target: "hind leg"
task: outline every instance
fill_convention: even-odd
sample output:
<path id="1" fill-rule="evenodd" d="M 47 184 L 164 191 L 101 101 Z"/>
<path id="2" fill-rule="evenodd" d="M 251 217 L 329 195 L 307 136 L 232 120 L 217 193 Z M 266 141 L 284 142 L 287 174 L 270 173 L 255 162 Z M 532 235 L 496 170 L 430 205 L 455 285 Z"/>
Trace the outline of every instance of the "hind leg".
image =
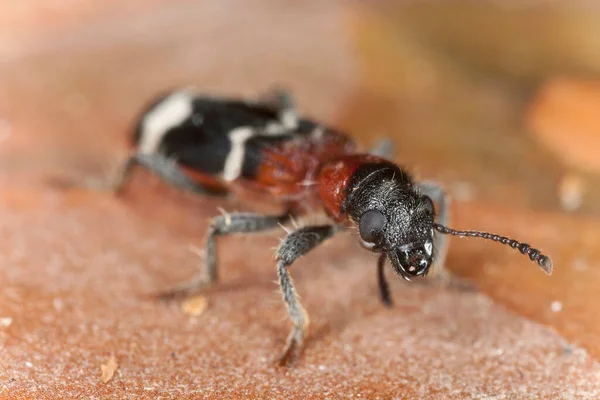
<path id="1" fill-rule="evenodd" d="M 185 175 L 179 167 L 176 161 L 157 154 L 134 154 L 126 161 L 117 176 L 113 185 L 113 190 L 118 194 L 122 193 L 129 180 L 134 169 L 139 166 L 144 168 L 160 177 L 164 181 L 183 190 L 201 194 L 216 195 L 223 195 L 225 192 L 206 187 L 194 181 Z"/>

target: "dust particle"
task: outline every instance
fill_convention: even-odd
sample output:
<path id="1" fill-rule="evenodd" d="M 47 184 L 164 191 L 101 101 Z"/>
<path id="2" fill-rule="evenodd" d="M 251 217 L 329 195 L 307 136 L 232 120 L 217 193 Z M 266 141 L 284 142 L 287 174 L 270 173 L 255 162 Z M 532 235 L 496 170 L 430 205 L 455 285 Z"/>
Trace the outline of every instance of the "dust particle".
<path id="1" fill-rule="evenodd" d="M 207 307 L 208 303 L 207 298 L 203 296 L 195 296 L 189 298 L 182 302 L 181 307 L 183 313 L 190 316 L 197 317 L 203 314 Z"/>
<path id="2" fill-rule="evenodd" d="M 108 382 L 113 378 L 114 374 L 118 367 L 118 364 L 116 359 L 114 355 L 111 355 L 110 359 L 108 360 L 107 364 L 102 364 L 101 367 L 101 379 L 103 383 L 107 383 Z"/>
<path id="3" fill-rule="evenodd" d="M 553 301 L 551 304 L 551 308 L 552 312 L 553 312 L 557 313 L 561 311 L 563 307 L 562 302 L 558 301 Z"/>
<path id="4" fill-rule="evenodd" d="M 559 185 L 559 198 L 562 206 L 565 211 L 575 211 L 582 205 L 585 188 L 585 183 L 582 178 L 574 174 L 567 174 L 562 179 Z"/>

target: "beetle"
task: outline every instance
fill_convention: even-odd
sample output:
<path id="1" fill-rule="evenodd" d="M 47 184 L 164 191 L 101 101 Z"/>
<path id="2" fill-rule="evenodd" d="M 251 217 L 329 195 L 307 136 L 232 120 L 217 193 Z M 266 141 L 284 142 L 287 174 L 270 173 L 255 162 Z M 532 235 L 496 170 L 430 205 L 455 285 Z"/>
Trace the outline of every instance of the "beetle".
<path id="1" fill-rule="evenodd" d="M 254 100 L 234 99 L 201 95 L 190 89 L 171 90 L 160 96 L 145 109 L 138 120 L 131 142 L 131 153 L 114 187 L 121 193 L 136 166 L 141 166 L 153 172 L 170 184 L 199 194 L 226 195 L 233 187 L 243 186 L 285 205 L 285 212 L 277 215 L 264 215 L 249 213 L 224 214 L 213 219 L 208 230 L 206 242 L 206 263 L 201 274 L 190 281 L 167 292 L 166 298 L 196 292 L 218 281 L 216 237 L 237 233 L 259 232 L 275 228 L 305 211 L 306 205 L 326 211 L 331 223 L 299 227 L 287 234 L 276 250 L 276 258 L 278 281 L 293 326 L 279 361 L 283 365 L 293 362 L 300 350 L 309 324 L 309 318 L 296 293 L 289 272 L 294 261 L 340 231 L 352 226 L 357 227 L 361 242 L 372 251 L 380 254 L 377 263 L 377 281 L 382 302 L 390 306 L 392 302 L 383 267 L 388 259 L 394 272 L 405 280 L 427 275 L 434 261 L 443 265 L 447 246 L 446 235 L 479 237 L 511 246 L 535 262 L 549 275 L 552 270 L 552 260 L 540 251 L 526 244 L 500 235 L 479 231 L 459 231 L 446 226 L 448 214 L 448 201 L 440 185 L 432 182 L 416 182 L 407 171 L 377 152 L 359 153 L 350 137 L 335 129 L 298 115 L 290 95 L 284 90 L 271 90 Z"/>

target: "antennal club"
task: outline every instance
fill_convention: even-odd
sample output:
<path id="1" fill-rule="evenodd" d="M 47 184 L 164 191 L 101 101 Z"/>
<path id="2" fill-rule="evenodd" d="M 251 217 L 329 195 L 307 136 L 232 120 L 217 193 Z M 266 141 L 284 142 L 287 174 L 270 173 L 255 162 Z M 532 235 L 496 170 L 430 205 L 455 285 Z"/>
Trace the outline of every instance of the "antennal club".
<path id="1" fill-rule="evenodd" d="M 439 232 L 443 234 L 448 234 L 456 236 L 469 237 L 477 237 L 490 240 L 504 244 L 517 249 L 524 255 L 528 255 L 531 260 L 536 262 L 546 274 L 550 275 L 552 272 L 552 262 L 550 258 L 537 249 L 533 248 L 528 244 L 519 242 L 519 241 L 506 237 L 491 233 L 479 231 L 461 231 L 453 229 L 437 223 L 434 223 L 434 228 Z"/>

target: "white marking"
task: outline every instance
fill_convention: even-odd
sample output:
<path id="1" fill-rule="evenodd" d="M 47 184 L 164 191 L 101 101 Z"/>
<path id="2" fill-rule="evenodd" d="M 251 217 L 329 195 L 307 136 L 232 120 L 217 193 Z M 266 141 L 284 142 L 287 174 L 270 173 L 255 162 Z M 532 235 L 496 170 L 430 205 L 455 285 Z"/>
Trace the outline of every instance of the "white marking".
<path id="1" fill-rule="evenodd" d="M 405 244 L 398 247 L 398 250 L 405 252 L 411 250 L 413 248 L 413 244 L 408 243 L 410 244 Z"/>
<path id="2" fill-rule="evenodd" d="M 256 133 L 252 127 L 240 127 L 233 130 L 229 133 L 229 139 L 231 143 L 231 150 L 226 159 L 222 175 L 223 179 L 227 181 L 233 181 L 241 174 L 245 153 L 245 144 L 247 140 L 256 135 Z"/>
<path id="3" fill-rule="evenodd" d="M 293 109 L 286 109 L 281 113 L 280 117 L 281 123 L 282 123 L 284 128 L 291 130 L 296 129 L 298 126 L 298 117 L 296 113 Z"/>
<path id="4" fill-rule="evenodd" d="M 287 132 L 288 129 L 285 126 L 278 122 L 269 122 L 265 127 L 263 132 L 270 136 L 278 136 L 283 134 Z"/>
<path id="5" fill-rule="evenodd" d="M 304 186 L 308 187 L 309 186 L 313 186 L 317 184 L 317 181 L 311 180 L 304 180 L 299 183 L 300 186 Z"/>
<path id="6" fill-rule="evenodd" d="M 427 241 L 424 245 L 424 247 L 425 251 L 428 256 L 431 256 L 433 249 L 433 245 L 431 241 Z"/>
<path id="7" fill-rule="evenodd" d="M 298 125 L 298 117 L 296 113 L 293 109 L 285 109 L 279 113 L 278 122 L 271 122 L 266 125 L 265 130 L 266 135 L 280 135 L 291 131 L 297 129 Z"/>
<path id="8" fill-rule="evenodd" d="M 280 136 L 289 133 L 291 128 L 287 125 L 293 123 L 297 125 L 297 121 L 291 121 L 291 117 L 287 117 L 288 120 L 283 123 L 275 122 L 270 122 L 262 129 L 260 129 L 260 133 L 251 127 L 244 126 L 236 128 L 228 134 L 231 145 L 231 150 L 227 156 L 222 174 L 223 179 L 227 181 L 232 181 L 240 176 L 245 156 L 245 144 L 247 140 L 253 137 L 270 136 Z M 293 118 L 296 118 L 294 113 Z M 285 115 L 281 118 L 286 118 Z"/>
<path id="9" fill-rule="evenodd" d="M 318 125 L 318 126 L 315 127 L 311 133 L 312 138 L 319 139 L 320 139 L 324 136 L 325 130 L 323 126 Z"/>
<path id="10" fill-rule="evenodd" d="M 360 238 L 362 246 L 366 248 L 367 249 L 372 249 L 375 245 L 375 243 L 373 243 L 367 242 Z"/>
<path id="11" fill-rule="evenodd" d="M 149 154 L 156 153 L 166 133 L 172 128 L 180 124 L 193 114 L 193 107 L 192 105 L 193 95 L 186 91 L 179 91 L 170 95 L 156 106 L 144 116 L 142 123 L 141 139 L 139 145 L 139 152 L 142 154 Z"/>
<path id="12" fill-rule="evenodd" d="M 556 300 L 551 303 L 551 311 L 557 313 L 563 310 L 563 306 L 562 302 Z"/>

